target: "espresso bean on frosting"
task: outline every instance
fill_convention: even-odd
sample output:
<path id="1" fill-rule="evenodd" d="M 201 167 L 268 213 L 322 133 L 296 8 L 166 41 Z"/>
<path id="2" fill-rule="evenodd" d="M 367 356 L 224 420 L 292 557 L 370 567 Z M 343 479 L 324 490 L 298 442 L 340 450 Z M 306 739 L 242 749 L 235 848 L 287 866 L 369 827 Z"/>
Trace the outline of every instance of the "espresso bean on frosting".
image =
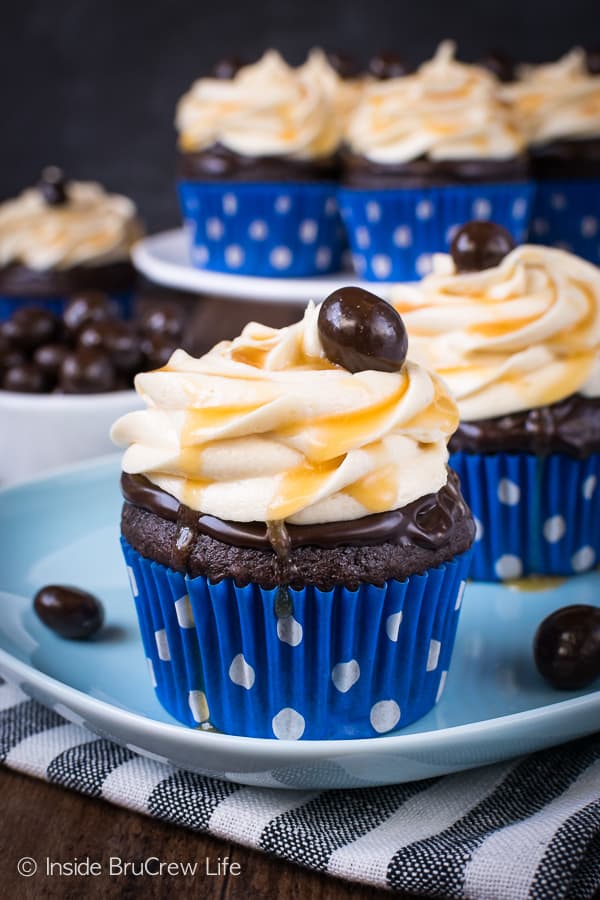
<path id="1" fill-rule="evenodd" d="M 389 372 L 400 370 L 406 358 L 408 339 L 401 317 L 390 305 L 373 294 L 361 288 L 352 286 L 336 290 L 324 301 L 319 311 L 318 322 L 319 336 L 327 358 L 351 372 L 370 370 Z"/>
<path id="2" fill-rule="evenodd" d="M 510 233 L 504 227 L 488 221 L 470 221 L 458 229 L 452 241 L 450 252 L 457 271 L 461 272 L 480 271 L 497 266 L 515 247 L 515 243 Z"/>

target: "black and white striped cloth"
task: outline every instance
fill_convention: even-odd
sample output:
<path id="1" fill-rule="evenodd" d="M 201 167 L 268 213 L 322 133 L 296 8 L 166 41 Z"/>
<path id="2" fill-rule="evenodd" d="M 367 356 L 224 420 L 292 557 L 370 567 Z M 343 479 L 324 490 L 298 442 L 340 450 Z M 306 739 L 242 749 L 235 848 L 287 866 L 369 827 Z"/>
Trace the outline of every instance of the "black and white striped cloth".
<path id="1" fill-rule="evenodd" d="M 522 758 L 468 772 L 406 784 L 369 789 L 322 791 L 293 791 L 244 787 L 186 772 L 138 755 L 63 719 L 55 712 L 27 698 L 18 687 L 0 683 L 0 761 L 17 770 L 197 831 L 205 831 L 338 877 L 430 897 L 463 897 L 490 900 L 592 898 L 600 888 L 600 734 Z"/>

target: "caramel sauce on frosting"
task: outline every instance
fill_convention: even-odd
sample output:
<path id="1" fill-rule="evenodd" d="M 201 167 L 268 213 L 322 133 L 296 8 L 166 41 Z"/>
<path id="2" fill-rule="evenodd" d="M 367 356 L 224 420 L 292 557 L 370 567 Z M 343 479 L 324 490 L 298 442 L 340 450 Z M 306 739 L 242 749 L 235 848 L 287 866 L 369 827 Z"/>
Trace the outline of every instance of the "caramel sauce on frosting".
<path id="1" fill-rule="evenodd" d="M 288 522 L 299 525 L 355 520 L 376 513 L 399 509 L 422 497 L 436 493 L 447 483 L 447 441 L 458 425 L 458 412 L 441 380 L 410 360 L 398 372 L 362 371 L 352 373 L 326 360 L 317 329 L 318 308 L 310 304 L 301 323 L 277 331 L 251 322 L 235 341 L 221 343 L 199 360 L 177 350 L 164 370 L 137 375 L 136 387 L 148 408 L 122 417 L 112 429 L 113 440 L 126 448 L 122 469 L 131 476 L 143 475 L 148 481 L 196 512 L 234 522 Z"/>
<path id="2" fill-rule="evenodd" d="M 523 244 L 507 255 L 498 266 L 478 272 L 455 273 L 449 257 L 441 256 L 435 260 L 435 271 L 416 287 L 398 287 L 393 303 L 403 317 L 409 334 L 410 355 L 443 376 L 457 400 L 462 420 L 468 422 L 491 418 L 556 403 L 575 393 L 590 397 L 600 397 L 600 269 L 563 250 Z"/>

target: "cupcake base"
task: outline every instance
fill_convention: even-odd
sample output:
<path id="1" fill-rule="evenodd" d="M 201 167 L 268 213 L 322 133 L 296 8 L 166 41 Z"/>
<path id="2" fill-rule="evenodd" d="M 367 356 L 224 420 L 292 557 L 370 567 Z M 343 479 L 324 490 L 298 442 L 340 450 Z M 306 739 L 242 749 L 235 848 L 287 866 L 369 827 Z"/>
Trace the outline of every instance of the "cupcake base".
<path id="1" fill-rule="evenodd" d="M 199 268 L 221 272 L 268 277 L 299 277 L 323 274 L 339 270 L 345 239 L 336 201 L 336 185 L 332 182 L 297 183 L 289 182 L 219 182 L 180 181 L 179 194 L 183 217 L 189 235 L 191 262 Z"/>
<path id="2" fill-rule="evenodd" d="M 559 452 L 541 456 L 525 453 L 473 454 L 462 451 L 451 455 L 450 464 L 459 474 L 463 493 L 477 522 L 471 576 L 477 580 L 501 581 L 519 578 L 528 574 L 571 575 L 592 569 L 600 557 L 600 454 L 596 453 L 580 460 Z"/>
<path id="3" fill-rule="evenodd" d="M 470 558 L 471 550 L 440 566 L 401 581 L 390 580 L 380 587 L 364 584 L 354 591 L 339 586 L 325 592 L 310 586 L 299 589 L 262 588 L 252 583 L 239 588 L 230 577 L 213 584 L 203 576 L 191 578 L 141 556 L 122 538 L 144 646 L 159 701 L 176 719 L 192 727 L 212 727 L 229 734 L 278 739 L 327 739 L 372 737 L 408 725 L 429 711 L 441 695 L 447 675 Z"/>

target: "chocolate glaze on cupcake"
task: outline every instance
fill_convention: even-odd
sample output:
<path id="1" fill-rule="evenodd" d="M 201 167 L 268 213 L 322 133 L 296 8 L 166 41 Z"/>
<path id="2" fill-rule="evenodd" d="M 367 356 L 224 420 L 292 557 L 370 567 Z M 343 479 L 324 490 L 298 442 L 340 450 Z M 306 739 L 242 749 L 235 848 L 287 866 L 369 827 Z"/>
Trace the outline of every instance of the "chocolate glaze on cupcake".
<path id="1" fill-rule="evenodd" d="M 109 194 L 97 183 L 65 181 L 59 169 L 51 167 L 45 170 L 38 185 L 25 191 L 18 197 L 0 205 L 0 295 L 28 298 L 69 295 L 85 290 L 99 290 L 117 294 L 130 290 L 135 280 L 135 272 L 129 258 L 131 246 L 143 233 L 133 202 L 124 196 Z"/>

